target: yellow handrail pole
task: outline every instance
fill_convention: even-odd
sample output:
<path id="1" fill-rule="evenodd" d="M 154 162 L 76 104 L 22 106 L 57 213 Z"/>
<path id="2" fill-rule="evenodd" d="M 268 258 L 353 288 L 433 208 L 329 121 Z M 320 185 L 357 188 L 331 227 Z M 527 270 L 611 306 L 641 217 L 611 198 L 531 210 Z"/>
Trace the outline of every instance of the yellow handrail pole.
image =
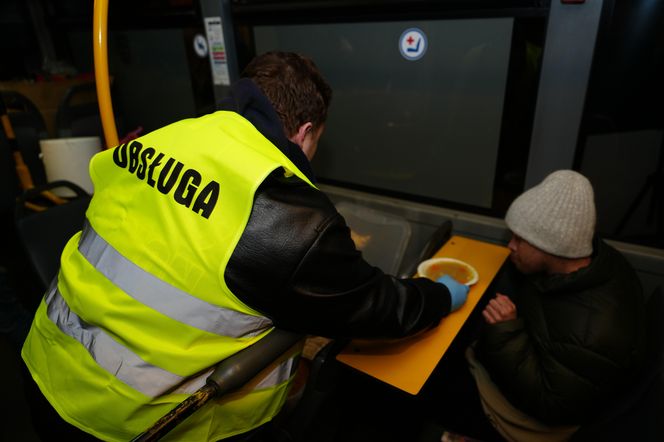
<path id="1" fill-rule="evenodd" d="M 96 87 L 102 125 L 107 149 L 117 146 L 119 143 L 116 125 L 112 106 L 108 66 L 107 41 L 107 32 L 108 0 L 94 0 L 94 6 L 93 29 L 94 41 L 94 58 Z"/>

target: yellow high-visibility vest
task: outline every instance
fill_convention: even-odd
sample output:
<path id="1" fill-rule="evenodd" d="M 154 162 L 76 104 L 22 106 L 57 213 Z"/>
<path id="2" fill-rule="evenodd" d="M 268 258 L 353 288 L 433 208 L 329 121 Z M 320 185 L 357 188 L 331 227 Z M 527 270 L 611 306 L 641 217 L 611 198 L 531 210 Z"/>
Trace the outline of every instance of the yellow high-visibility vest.
<path id="1" fill-rule="evenodd" d="M 69 241 L 62 255 L 60 272 L 39 307 L 21 354 L 45 397 L 66 421 L 104 440 L 127 441 L 146 429 L 203 385 L 217 363 L 257 341 L 273 329 L 271 321 L 236 298 L 224 281 L 225 268 L 249 220 L 256 190 L 269 174 L 279 168 L 313 185 L 295 165 L 244 118 L 232 112 L 221 111 L 199 118 L 180 121 L 110 150 L 99 153 L 91 160 L 90 171 L 95 190 L 84 228 Z M 166 440 L 212 441 L 248 431 L 272 419 L 283 404 L 297 362 L 294 354 L 245 390 L 208 403 L 167 435 Z"/>

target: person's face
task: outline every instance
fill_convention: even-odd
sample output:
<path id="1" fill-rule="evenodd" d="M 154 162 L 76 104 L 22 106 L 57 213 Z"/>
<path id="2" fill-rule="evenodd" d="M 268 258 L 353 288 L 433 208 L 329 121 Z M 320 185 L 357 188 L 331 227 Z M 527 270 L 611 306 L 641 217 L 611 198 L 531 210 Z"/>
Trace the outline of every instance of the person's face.
<path id="1" fill-rule="evenodd" d="M 517 235 L 513 234 L 511 239 L 508 244 L 508 247 L 511 253 L 509 257 L 519 271 L 525 274 L 534 274 L 546 271 L 548 255 L 544 252 L 533 246 L 522 238 Z"/>
<path id="2" fill-rule="evenodd" d="M 325 126 L 321 125 L 318 129 L 308 131 L 303 139 L 301 147 L 309 161 L 312 160 L 317 150 L 318 143 L 323 132 Z"/>

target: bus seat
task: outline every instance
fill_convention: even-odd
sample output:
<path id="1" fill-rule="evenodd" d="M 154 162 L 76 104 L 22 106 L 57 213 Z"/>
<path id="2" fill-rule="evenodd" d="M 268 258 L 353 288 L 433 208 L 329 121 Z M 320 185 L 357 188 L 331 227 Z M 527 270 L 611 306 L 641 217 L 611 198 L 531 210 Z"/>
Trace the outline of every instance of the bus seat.
<path id="1" fill-rule="evenodd" d="M 15 223 L 20 242 L 43 290 L 38 296 L 41 297 L 59 270 L 60 255 L 70 237 L 82 228 L 85 218 L 85 214 L 91 198 L 87 192 L 77 185 L 68 181 L 54 181 L 25 191 L 18 199 L 15 210 Z M 31 211 L 27 209 L 25 203 L 39 199 L 42 192 L 54 190 L 60 188 L 67 188 L 74 192 L 76 196 L 64 204 L 51 206 L 42 211 Z"/>
<path id="2" fill-rule="evenodd" d="M 450 239 L 452 230 L 452 221 L 445 219 L 431 235 L 422 249 L 418 257 L 406 266 L 400 275 L 401 278 L 407 278 L 411 277 L 417 273 L 417 268 L 421 262 L 430 258 Z"/>
<path id="3" fill-rule="evenodd" d="M 103 131 L 98 103 L 96 95 L 95 83 L 84 83 L 73 85 L 66 93 L 60 102 L 56 114 L 56 126 L 58 137 L 102 136 Z"/>
<path id="4" fill-rule="evenodd" d="M 0 92 L 7 108 L 8 116 L 16 139 L 16 143 L 29 170 L 33 181 L 35 185 L 45 184 L 47 180 L 44 167 L 40 155 L 40 148 L 39 141 L 49 137 L 44 119 L 41 113 L 37 107 L 29 98 L 18 92 L 5 90 Z M 5 137 L 4 132 L 0 130 L 0 136 Z"/>

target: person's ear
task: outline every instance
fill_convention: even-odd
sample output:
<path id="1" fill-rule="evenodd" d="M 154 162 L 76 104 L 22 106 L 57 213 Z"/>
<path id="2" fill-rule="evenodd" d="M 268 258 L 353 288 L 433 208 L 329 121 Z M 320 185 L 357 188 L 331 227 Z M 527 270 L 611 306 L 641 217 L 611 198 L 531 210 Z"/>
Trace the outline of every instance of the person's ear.
<path id="1" fill-rule="evenodd" d="M 289 140 L 296 144 L 301 148 L 303 148 L 305 139 L 307 135 L 312 131 L 313 125 L 311 122 L 306 122 L 299 127 L 294 135 L 289 138 Z"/>

